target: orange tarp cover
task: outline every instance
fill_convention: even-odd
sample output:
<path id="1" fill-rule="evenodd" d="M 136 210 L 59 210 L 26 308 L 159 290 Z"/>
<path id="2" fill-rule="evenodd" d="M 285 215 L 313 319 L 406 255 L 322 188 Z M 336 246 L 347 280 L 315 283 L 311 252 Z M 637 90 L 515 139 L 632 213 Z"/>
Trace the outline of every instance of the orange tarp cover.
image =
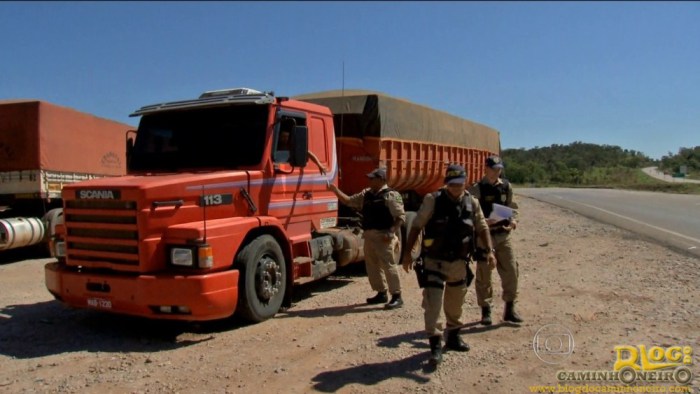
<path id="1" fill-rule="evenodd" d="M 125 145 L 126 132 L 135 128 L 131 126 L 39 100 L 0 100 L 0 172 L 7 171 L 41 170 L 61 172 L 70 172 L 101 175 L 122 175 L 126 173 Z"/>
<path id="2" fill-rule="evenodd" d="M 417 141 L 446 145 L 465 147 L 493 152 L 500 152 L 499 132 L 493 128 L 431 108 L 387 95 L 382 93 L 364 90 L 334 90 L 295 96 L 293 99 L 309 102 L 329 107 L 334 115 L 334 122 L 337 136 L 362 138 L 369 137 Z"/>

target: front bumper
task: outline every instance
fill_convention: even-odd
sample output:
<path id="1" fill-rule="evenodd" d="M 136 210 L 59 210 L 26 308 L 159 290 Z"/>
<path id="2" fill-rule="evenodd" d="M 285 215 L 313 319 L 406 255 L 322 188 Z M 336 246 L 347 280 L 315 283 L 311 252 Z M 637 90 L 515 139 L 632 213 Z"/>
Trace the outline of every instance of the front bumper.
<path id="1" fill-rule="evenodd" d="M 163 274 L 134 276 L 84 272 L 78 272 L 58 263 L 47 263 L 45 267 L 45 282 L 47 288 L 55 298 L 72 307 L 96 309 L 112 313 L 139 316 L 157 319 L 186 320 L 196 321 L 220 319 L 231 316 L 234 312 L 237 304 L 239 270 L 234 270 L 202 275 L 181 275 Z M 182 306 L 189 309 L 189 313 L 164 313 L 159 310 L 163 306 Z"/>

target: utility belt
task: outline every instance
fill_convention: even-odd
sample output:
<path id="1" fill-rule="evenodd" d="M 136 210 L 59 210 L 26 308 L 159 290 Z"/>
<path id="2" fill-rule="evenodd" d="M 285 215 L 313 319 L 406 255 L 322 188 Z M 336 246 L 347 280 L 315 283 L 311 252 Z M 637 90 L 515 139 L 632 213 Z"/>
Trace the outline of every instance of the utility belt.
<path id="1" fill-rule="evenodd" d="M 462 286 L 469 287 L 475 276 L 469 265 L 470 260 L 465 260 L 466 270 L 466 276 L 464 279 L 452 282 L 446 282 L 446 276 L 440 272 L 426 269 L 425 267 L 425 263 L 422 257 L 415 261 L 414 269 L 420 288 L 435 288 L 444 289 L 445 285 L 452 287 Z M 429 275 L 435 277 L 430 279 L 428 277 Z"/>
<path id="2" fill-rule="evenodd" d="M 421 257 L 429 257 L 436 260 L 440 260 L 450 262 L 460 259 L 470 261 L 473 254 L 471 250 L 472 244 L 468 243 L 466 244 L 462 244 L 458 247 L 438 248 L 438 250 L 430 249 L 433 244 L 433 240 L 423 238 L 423 245 L 421 249 Z"/>

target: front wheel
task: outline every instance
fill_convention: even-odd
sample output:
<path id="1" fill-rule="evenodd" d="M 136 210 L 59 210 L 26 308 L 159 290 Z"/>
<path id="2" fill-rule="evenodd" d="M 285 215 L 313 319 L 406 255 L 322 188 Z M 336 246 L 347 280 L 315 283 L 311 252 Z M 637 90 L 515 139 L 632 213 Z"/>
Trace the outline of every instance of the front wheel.
<path id="1" fill-rule="evenodd" d="M 255 323 L 264 321 L 274 316 L 279 310 L 282 304 L 286 289 L 286 267 L 282 251 L 279 245 L 271 235 L 263 235 L 256 238 L 242 249 L 236 260 L 236 266 L 240 269 L 239 282 L 239 294 L 237 312 L 244 319 Z"/>

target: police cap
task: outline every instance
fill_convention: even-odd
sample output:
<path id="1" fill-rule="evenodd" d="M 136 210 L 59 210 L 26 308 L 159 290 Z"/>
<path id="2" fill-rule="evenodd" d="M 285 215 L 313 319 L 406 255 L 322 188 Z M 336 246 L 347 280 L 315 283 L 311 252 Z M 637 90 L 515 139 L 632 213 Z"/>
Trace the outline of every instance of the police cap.
<path id="1" fill-rule="evenodd" d="M 486 161 L 486 165 L 490 168 L 496 169 L 500 169 L 504 168 L 503 163 L 500 157 L 495 155 L 487 157 Z"/>
<path id="2" fill-rule="evenodd" d="M 378 178 L 382 178 L 380 179 L 386 180 L 387 175 L 386 173 L 386 169 L 382 167 L 380 167 L 367 174 L 367 177 L 371 179 Z"/>
<path id="3" fill-rule="evenodd" d="M 466 172 L 463 166 L 456 164 L 450 164 L 447 169 L 444 182 L 446 184 L 464 184 L 466 180 Z"/>

